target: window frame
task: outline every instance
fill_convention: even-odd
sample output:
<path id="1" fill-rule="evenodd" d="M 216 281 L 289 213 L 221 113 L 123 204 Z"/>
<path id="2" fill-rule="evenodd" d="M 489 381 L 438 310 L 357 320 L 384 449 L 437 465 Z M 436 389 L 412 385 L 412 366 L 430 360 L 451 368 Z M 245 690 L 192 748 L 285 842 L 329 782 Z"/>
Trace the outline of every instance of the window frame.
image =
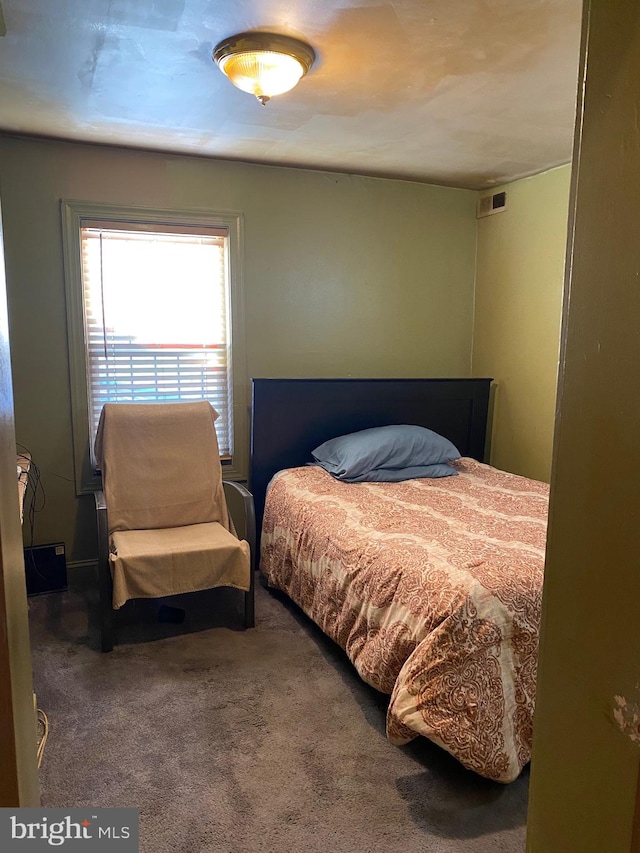
<path id="1" fill-rule="evenodd" d="M 87 365 L 85 341 L 81 243 L 81 229 L 86 221 L 131 223 L 136 225 L 223 228 L 227 231 L 228 243 L 230 367 L 233 403 L 233 459 L 223 462 L 223 476 L 230 480 L 246 480 L 248 468 L 248 415 L 244 321 L 244 296 L 242 254 L 244 221 L 241 212 L 194 209 L 173 210 L 62 199 L 61 203 L 63 248 L 72 421 L 72 431 L 76 494 L 90 494 L 101 487 L 101 475 L 92 467 L 89 440 L 90 433 Z"/>

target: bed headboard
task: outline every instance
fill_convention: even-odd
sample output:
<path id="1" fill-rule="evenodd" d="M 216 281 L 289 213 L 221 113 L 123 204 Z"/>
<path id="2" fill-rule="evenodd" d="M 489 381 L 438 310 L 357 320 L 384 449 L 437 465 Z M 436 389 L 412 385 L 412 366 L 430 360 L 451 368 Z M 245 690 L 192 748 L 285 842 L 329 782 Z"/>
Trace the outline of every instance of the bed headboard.
<path id="1" fill-rule="evenodd" d="M 311 460 L 311 450 L 328 439 L 367 428 L 395 424 L 414 424 L 427 427 L 450 439 L 464 456 L 470 456 L 480 461 L 484 460 L 491 379 L 273 379 L 253 378 L 252 386 L 250 488 L 255 500 L 257 530 L 260 532 L 267 484 L 277 471 L 306 464 Z"/>

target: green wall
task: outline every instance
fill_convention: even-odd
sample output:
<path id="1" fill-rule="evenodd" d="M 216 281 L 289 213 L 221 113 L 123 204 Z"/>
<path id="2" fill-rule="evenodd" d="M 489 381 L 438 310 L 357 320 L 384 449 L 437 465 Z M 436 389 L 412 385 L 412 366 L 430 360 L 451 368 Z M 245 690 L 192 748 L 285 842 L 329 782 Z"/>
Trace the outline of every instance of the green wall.
<path id="1" fill-rule="evenodd" d="M 36 543 L 65 541 L 70 561 L 90 560 L 96 555 L 93 499 L 75 495 L 60 216 L 60 198 L 174 208 L 196 208 L 243 211 L 245 219 L 244 281 L 248 376 L 470 376 L 476 229 L 474 192 L 405 182 L 226 162 L 51 141 L 0 137 L 0 192 L 3 208 L 17 439 L 29 448 L 41 470 L 48 503 L 36 520 Z"/>
<path id="2" fill-rule="evenodd" d="M 478 220 L 478 235 L 474 331 L 472 365 L 474 376 L 492 376 L 497 381 L 490 462 L 497 467 L 548 482 L 550 476 L 558 361 L 558 354 L 571 167 L 567 165 L 496 189 L 507 191 L 507 210 Z"/>

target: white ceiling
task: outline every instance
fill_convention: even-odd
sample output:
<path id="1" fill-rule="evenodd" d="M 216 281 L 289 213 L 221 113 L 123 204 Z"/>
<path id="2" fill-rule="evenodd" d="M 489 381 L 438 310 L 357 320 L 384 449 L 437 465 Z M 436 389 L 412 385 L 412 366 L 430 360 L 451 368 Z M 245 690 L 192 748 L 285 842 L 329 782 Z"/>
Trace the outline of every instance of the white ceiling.
<path id="1" fill-rule="evenodd" d="M 0 131 L 265 163 L 376 175 L 479 189 L 544 170 L 571 160 L 580 34 L 581 0 L 1 0 L 7 32 L 0 40 Z M 317 63 L 296 89 L 262 106 L 252 96 L 235 89 L 211 61 L 212 46 L 225 37 L 250 29 L 272 30 L 304 39 L 316 49 Z"/>

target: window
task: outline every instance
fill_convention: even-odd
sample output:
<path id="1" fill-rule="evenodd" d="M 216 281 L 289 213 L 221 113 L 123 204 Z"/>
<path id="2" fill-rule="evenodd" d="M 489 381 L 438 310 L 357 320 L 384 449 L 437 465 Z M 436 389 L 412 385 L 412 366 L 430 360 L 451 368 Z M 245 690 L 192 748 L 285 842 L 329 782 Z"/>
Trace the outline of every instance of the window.
<path id="1" fill-rule="evenodd" d="M 85 222 L 81 226 L 82 273 L 90 437 L 92 447 L 104 402 L 173 402 L 207 398 L 221 415 L 216 423 L 221 456 L 231 458 L 233 446 L 232 423 L 232 391 L 229 380 L 231 363 L 227 330 L 228 278 L 226 260 L 226 230 L 145 226 L 133 231 L 130 223 Z"/>
<path id="2" fill-rule="evenodd" d="M 238 340 L 241 330 L 239 319 L 239 215 L 209 215 L 135 209 L 69 202 L 63 204 L 76 472 L 78 492 L 94 488 L 93 445 L 102 406 L 106 402 L 163 402 L 208 399 L 220 414 L 216 427 L 226 476 L 243 476 L 245 466 L 242 452 L 246 427 L 245 407 L 239 403 L 238 361 L 244 362 Z"/>

